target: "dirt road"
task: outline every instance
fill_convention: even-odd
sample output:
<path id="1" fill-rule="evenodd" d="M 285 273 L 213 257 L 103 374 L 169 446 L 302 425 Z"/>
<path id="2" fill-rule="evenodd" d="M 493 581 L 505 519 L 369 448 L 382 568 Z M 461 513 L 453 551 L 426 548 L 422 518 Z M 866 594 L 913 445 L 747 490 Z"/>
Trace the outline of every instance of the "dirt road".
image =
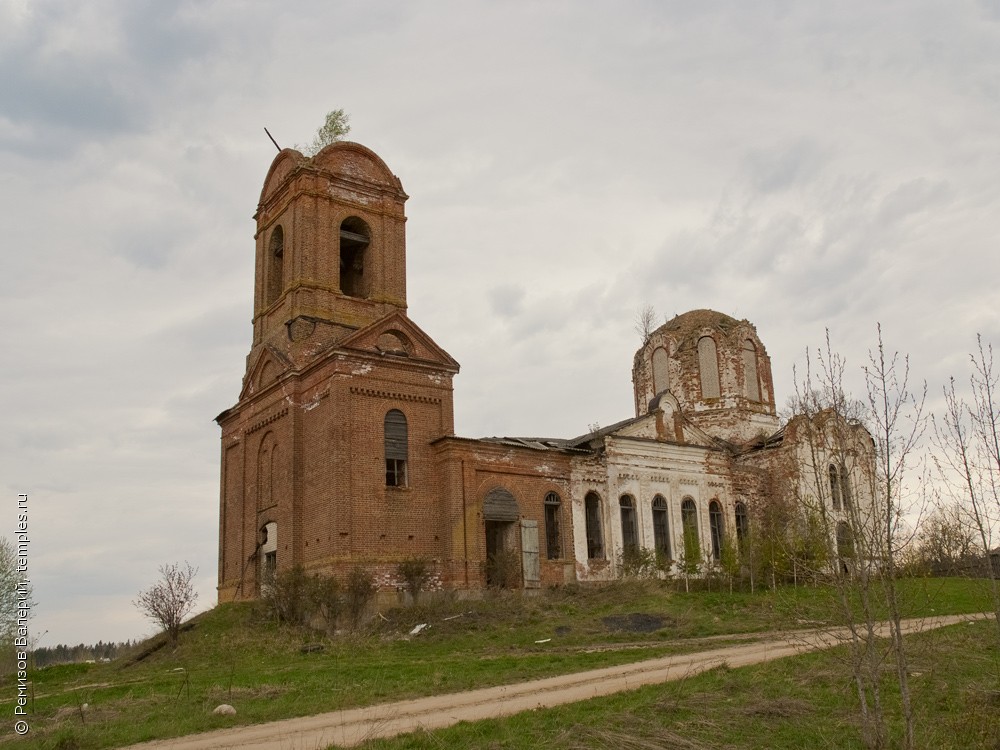
<path id="1" fill-rule="evenodd" d="M 505 716 L 532 709 L 559 705 L 678 679 L 705 671 L 723 664 L 735 668 L 842 644 L 848 634 L 843 630 L 810 630 L 760 636 L 762 640 L 689 654 L 657 658 L 630 664 L 501 686 L 353 709 L 217 731 L 131 746 L 145 750 L 207 750 L 223 748 L 241 748 L 255 750 L 319 750 L 330 745 L 351 746 L 370 738 L 390 736 L 416 730 L 444 727 L 460 722 Z M 917 632 L 984 617 L 986 615 L 958 615 L 904 621 L 905 632 Z"/>

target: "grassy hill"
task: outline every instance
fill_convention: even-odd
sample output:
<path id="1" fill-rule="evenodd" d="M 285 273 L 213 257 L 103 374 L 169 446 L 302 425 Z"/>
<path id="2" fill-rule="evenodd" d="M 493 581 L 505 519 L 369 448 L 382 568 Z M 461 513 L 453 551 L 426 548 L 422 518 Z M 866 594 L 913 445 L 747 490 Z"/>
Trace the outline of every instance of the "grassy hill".
<path id="1" fill-rule="evenodd" d="M 107 664 L 55 666 L 33 672 L 34 705 L 28 738 L 5 737 L 23 748 L 103 748 L 239 724 L 254 723 L 430 694 L 448 692 L 618 664 L 672 653 L 700 650 L 740 634 L 835 624 L 831 593 L 821 588 L 788 588 L 754 594 L 717 592 L 679 593 L 654 581 L 621 583 L 601 588 L 569 587 L 545 591 L 534 597 L 502 592 L 475 601 L 444 598 L 433 603 L 376 612 L 363 630 L 328 635 L 302 628 L 280 626 L 263 619 L 254 605 L 222 605 L 194 619 L 175 649 L 150 641 L 129 657 Z M 917 579 L 904 582 L 907 617 L 988 610 L 989 606 L 983 583 L 959 579 Z M 213 716 L 212 709 L 220 703 L 233 704 L 239 713 L 234 717 Z M 16 689 L 8 677 L 1 696 L 10 712 Z M 579 722 L 572 707 L 552 710 L 559 721 Z M 463 747 L 467 738 L 456 743 L 397 745 L 401 747 Z M 697 677 L 698 690 L 712 692 L 713 676 Z M 613 731 L 614 722 L 593 727 L 594 737 Z M 774 665 L 753 668 L 772 682 Z M 587 744 L 555 747 L 603 747 L 602 740 Z M 408 633 L 422 622 L 429 625 L 415 636 Z M 801 711 L 806 723 L 815 725 L 811 711 Z M 849 709 L 850 689 L 840 698 Z M 612 706 L 623 698 L 602 699 Z M 603 715 L 592 708 L 587 716 Z M 524 743 L 537 746 L 537 737 Z M 721 695 L 705 699 L 717 703 Z"/>

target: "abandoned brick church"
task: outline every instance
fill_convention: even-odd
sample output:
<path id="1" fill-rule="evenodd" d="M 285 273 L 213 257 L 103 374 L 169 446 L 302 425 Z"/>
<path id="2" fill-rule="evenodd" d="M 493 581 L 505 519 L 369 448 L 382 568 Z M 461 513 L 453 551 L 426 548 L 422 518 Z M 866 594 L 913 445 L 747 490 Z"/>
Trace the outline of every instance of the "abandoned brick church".
<path id="1" fill-rule="evenodd" d="M 654 331 L 633 358 L 635 417 L 573 439 L 509 438 L 470 439 L 453 434 L 453 381 L 460 365 L 407 315 L 405 225 L 403 185 L 375 153 L 356 143 L 339 142 L 310 158 L 287 148 L 275 158 L 265 180 L 257 210 L 253 338 L 238 403 L 216 417 L 222 431 L 220 514 L 219 600 L 254 598 L 268 573 L 301 564 L 307 571 L 341 576 L 360 563 L 373 572 L 383 591 L 395 591 L 397 563 L 414 557 L 431 561 L 435 587 L 473 591 L 497 584 L 527 588 L 608 579 L 618 575 L 624 549 L 645 548 L 675 560 L 694 537 L 705 561 L 718 560 L 725 540 L 745 538 L 754 506 L 776 489 L 775 466 L 792 466 L 791 484 L 805 487 L 808 456 L 817 456 L 816 432 L 778 423 L 769 357 L 752 324 L 711 310 L 698 310 L 677 316 Z M 836 515 L 851 501 L 847 469 L 824 454 L 818 459 L 831 474 L 825 502 Z"/>

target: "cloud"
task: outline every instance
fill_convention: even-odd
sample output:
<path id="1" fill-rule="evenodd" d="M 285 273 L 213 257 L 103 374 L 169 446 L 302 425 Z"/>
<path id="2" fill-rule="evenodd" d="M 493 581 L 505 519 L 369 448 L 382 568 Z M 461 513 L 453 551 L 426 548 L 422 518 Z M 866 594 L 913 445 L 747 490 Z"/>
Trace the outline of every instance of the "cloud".
<path id="1" fill-rule="evenodd" d="M 352 115 L 353 137 L 379 152 L 407 189 L 408 314 L 463 365 L 454 385 L 458 433 L 574 435 L 632 414 L 633 312 L 647 302 L 665 316 L 710 306 L 755 323 L 772 359 L 779 401 L 790 391 L 791 366 L 828 326 L 850 362 L 862 362 L 877 319 L 932 382 L 961 364 L 977 330 L 998 335 L 995 205 L 1000 31 L 993 3 L 955 6 L 932 2 L 839 5 L 623 3 L 617 6 L 480 2 L 332 4 L 312 1 L 291 12 L 270 2 L 243 4 L 98 1 L 0 4 L 0 163 L 6 219 L 0 269 L 0 344 L 11 363 L 0 375 L 0 475 L 5 493 L 36 492 L 38 624 L 55 642 L 123 638 L 148 630 L 129 603 L 162 563 L 187 557 L 202 568 L 203 602 L 211 601 L 217 539 L 219 433 L 211 418 L 236 400 L 251 339 L 255 212 L 262 180 L 274 155 L 264 125 L 284 144 L 307 140 L 328 110 L 343 106 Z"/>

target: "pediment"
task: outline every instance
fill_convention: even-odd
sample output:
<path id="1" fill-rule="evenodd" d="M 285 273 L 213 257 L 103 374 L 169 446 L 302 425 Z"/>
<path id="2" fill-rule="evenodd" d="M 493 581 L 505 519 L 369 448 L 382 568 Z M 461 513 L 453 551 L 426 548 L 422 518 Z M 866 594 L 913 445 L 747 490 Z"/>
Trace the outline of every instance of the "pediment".
<path id="1" fill-rule="evenodd" d="M 703 430 L 693 424 L 685 418 L 676 398 L 668 392 L 664 392 L 655 399 L 648 414 L 625 422 L 619 427 L 610 431 L 610 435 L 626 438 L 644 438 L 685 445 L 708 447 L 717 447 L 718 442 Z"/>
<path id="2" fill-rule="evenodd" d="M 293 364 L 283 354 L 266 344 L 260 351 L 255 354 L 244 379 L 243 387 L 240 396 L 241 401 L 259 392 L 277 380 Z"/>
<path id="3" fill-rule="evenodd" d="M 382 357 L 390 357 L 424 363 L 431 363 L 457 372 L 459 367 L 458 362 L 439 346 L 421 329 L 401 312 L 395 312 L 355 332 L 339 343 L 338 348 L 365 353 Z"/>

